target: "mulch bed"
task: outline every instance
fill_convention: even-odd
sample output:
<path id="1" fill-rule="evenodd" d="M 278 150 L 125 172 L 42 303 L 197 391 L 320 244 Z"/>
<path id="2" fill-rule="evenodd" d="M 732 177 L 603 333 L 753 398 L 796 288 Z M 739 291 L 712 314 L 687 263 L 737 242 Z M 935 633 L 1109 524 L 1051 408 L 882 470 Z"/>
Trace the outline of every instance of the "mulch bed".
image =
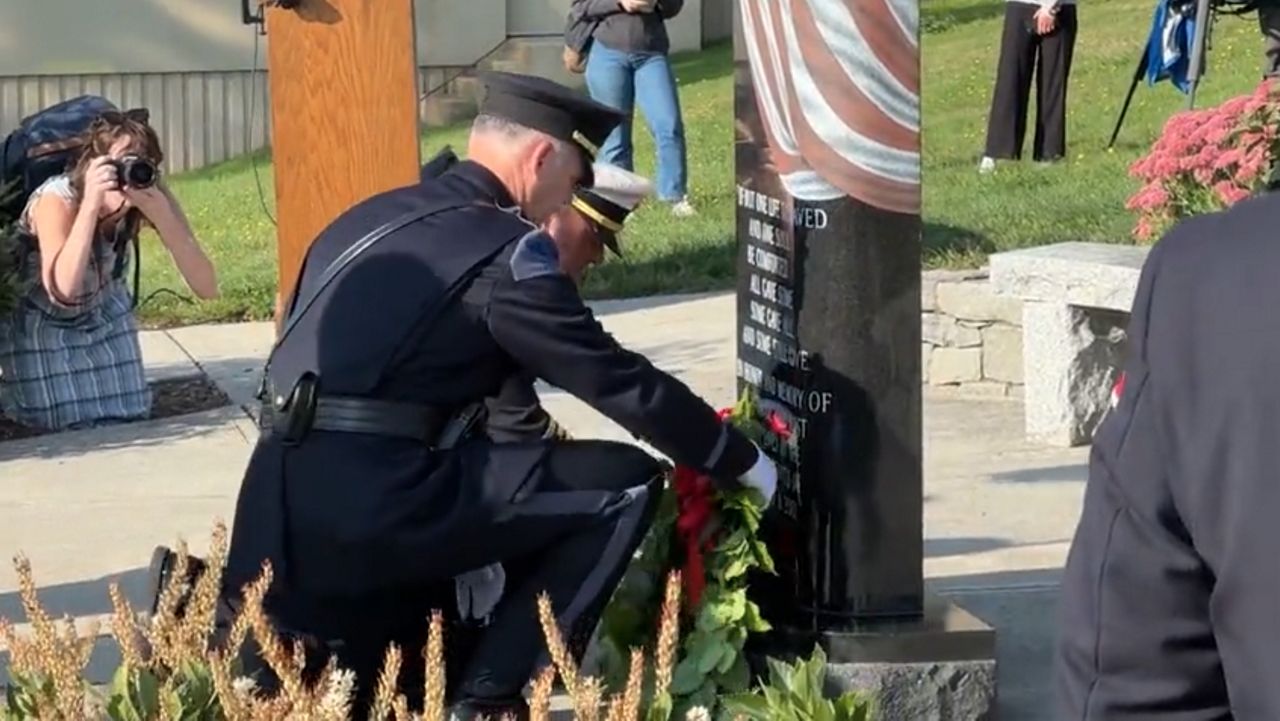
<path id="1" fill-rule="evenodd" d="M 151 419 L 161 419 L 224 407 L 231 404 L 230 398 L 205 376 L 161 380 L 151 383 L 153 399 Z M 23 426 L 0 415 L 0 442 L 47 435 L 54 431 Z"/>

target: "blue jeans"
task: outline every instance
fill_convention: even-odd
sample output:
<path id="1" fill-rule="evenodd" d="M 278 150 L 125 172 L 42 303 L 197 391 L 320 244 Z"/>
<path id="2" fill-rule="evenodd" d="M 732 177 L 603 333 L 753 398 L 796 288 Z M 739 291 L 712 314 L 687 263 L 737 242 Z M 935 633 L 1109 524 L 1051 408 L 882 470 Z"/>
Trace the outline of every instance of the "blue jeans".
<path id="1" fill-rule="evenodd" d="M 649 53 L 630 53 L 613 50 L 595 40 L 589 52 L 585 78 L 590 95 L 599 102 L 621 110 L 628 116 L 607 138 L 601 148 L 599 160 L 629 170 L 633 170 L 632 119 L 635 103 L 639 104 L 655 141 L 657 156 L 656 192 L 660 200 L 674 202 L 684 198 L 687 192 L 687 161 L 685 136 L 675 79 L 666 55 Z"/>

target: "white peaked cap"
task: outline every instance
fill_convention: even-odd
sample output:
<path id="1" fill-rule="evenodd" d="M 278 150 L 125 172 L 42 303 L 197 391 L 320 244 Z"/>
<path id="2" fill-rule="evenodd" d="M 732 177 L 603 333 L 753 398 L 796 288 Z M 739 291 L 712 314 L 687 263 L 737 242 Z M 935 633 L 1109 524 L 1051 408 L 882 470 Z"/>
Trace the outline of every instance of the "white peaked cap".
<path id="1" fill-rule="evenodd" d="M 594 183 L 589 190 L 630 212 L 653 193 L 653 185 L 647 178 L 616 166 L 602 163 L 595 163 L 593 167 Z"/>
<path id="2" fill-rule="evenodd" d="M 623 229 L 627 216 L 653 193 L 653 184 L 644 177 L 616 166 L 596 162 L 593 166 L 594 182 L 592 186 L 578 190 L 572 201 L 572 206 L 606 231 L 603 240 L 610 249 L 620 255 L 615 236 Z"/>

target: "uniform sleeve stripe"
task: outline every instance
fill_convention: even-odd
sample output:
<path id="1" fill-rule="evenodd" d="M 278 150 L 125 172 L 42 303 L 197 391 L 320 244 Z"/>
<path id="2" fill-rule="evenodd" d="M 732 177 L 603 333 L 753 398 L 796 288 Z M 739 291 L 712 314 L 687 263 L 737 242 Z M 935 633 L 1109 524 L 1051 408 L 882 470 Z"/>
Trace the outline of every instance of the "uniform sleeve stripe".
<path id="1" fill-rule="evenodd" d="M 715 445 L 712 449 L 706 462 L 703 467 L 709 469 L 716 467 L 720 460 L 727 446 L 728 440 L 728 427 L 722 425 L 720 434 Z"/>

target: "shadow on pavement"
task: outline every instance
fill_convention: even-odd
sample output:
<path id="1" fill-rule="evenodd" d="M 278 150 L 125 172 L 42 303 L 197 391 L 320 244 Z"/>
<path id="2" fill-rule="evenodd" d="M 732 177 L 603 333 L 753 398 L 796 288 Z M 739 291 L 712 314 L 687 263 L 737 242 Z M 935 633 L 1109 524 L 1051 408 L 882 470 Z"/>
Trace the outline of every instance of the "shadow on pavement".
<path id="1" fill-rule="evenodd" d="M 78 617 L 108 614 L 112 611 L 109 590 L 110 583 L 117 583 L 135 610 L 146 605 L 147 568 L 139 567 L 95 579 L 62 584 L 42 586 L 37 589 L 37 596 L 41 605 L 51 617 L 58 619 L 68 616 Z M 25 623 L 27 619 L 18 591 L 0 593 L 0 617 L 16 623 Z"/>
<path id="2" fill-rule="evenodd" d="M 1061 569 L 1037 569 L 997 572 L 926 580 L 926 584 L 931 590 L 947 597 L 994 628 L 997 640 L 998 714 L 999 721 L 1053 721 L 1051 683 L 1053 648 L 1057 630 L 1057 614 Z"/>
<path id="3" fill-rule="evenodd" d="M 997 472 L 991 474 L 992 481 L 998 483 L 1050 483 L 1085 482 L 1088 477 L 1088 464 L 1070 464 L 1052 467 L 1018 469 L 1013 471 Z"/>

